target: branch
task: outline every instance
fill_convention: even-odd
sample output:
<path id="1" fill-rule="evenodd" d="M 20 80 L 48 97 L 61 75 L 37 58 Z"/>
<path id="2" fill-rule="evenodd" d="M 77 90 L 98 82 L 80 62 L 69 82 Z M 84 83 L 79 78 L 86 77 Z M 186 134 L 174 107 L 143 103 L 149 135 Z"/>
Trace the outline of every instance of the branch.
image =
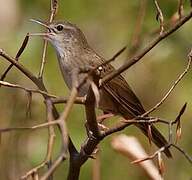
<path id="1" fill-rule="evenodd" d="M 182 18 L 184 14 L 183 5 L 183 0 L 178 0 L 178 11 L 179 19 L 181 19 Z"/>
<path id="2" fill-rule="evenodd" d="M 9 56 L 6 52 L 1 49 L 0 50 L 0 56 L 4 57 L 4 58 L 15 66 L 25 75 L 42 91 L 48 92 L 47 91 L 42 81 L 35 76 L 26 68 L 18 62 L 13 58 Z M 6 131 L 22 129 L 32 129 L 39 128 L 52 125 L 53 124 L 57 124 L 58 126 L 58 121 L 53 121 L 55 122 L 47 123 L 43 123 L 45 124 L 35 126 L 31 128 L 28 127 L 24 128 L 7 128 L 2 130 L 2 131 Z M 69 147 L 71 152 L 75 152 L 77 151 L 72 141 L 69 136 Z M 53 105 L 53 113 L 54 119 L 58 119 L 59 115 L 55 107 Z M 50 98 L 47 95 L 43 94 L 42 94 L 45 99 Z M 63 154 L 60 154 L 62 155 L 58 157 L 63 157 Z M 49 173 L 52 173 L 50 169 Z M 55 165 L 54 163 L 53 165 Z"/>
<path id="3" fill-rule="evenodd" d="M 188 63 L 186 68 L 185 69 L 179 76 L 172 86 L 165 95 L 160 101 L 161 102 L 159 102 L 153 107 L 142 115 L 142 116 L 146 116 L 155 110 L 161 105 L 163 104 L 168 97 L 172 92 L 179 82 L 181 81 L 188 71 L 191 65 L 192 59 L 192 48 L 188 56 Z"/>
<path id="4" fill-rule="evenodd" d="M 44 68 L 46 61 L 46 54 L 48 42 L 47 40 L 44 40 L 44 44 L 43 49 L 42 58 L 41 65 L 39 73 L 39 79 L 42 79 L 43 74 L 44 70 Z M 51 13 L 49 18 L 49 22 L 50 24 L 53 20 L 57 12 L 58 8 L 58 0 L 51 0 L 51 6 L 50 4 L 51 9 Z"/>
<path id="5" fill-rule="evenodd" d="M 23 52 L 27 45 L 29 38 L 29 34 L 28 32 L 20 48 L 15 57 L 15 60 L 18 61 L 19 59 L 19 58 Z M 13 66 L 13 64 L 10 64 L 9 66 L 4 72 L 0 79 L 2 82 L 4 80 L 6 76 Z"/>
<path id="6" fill-rule="evenodd" d="M 136 63 L 141 60 L 142 56 L 143 57 L 150 51 L 161 41 L 177 30 L 184 24 L 191 19 L 192 15 L 192 11 L 190 11 L 188 15 L 185 16 L 181 19 L 175 24 L 167 31 L 165 31 L 161 34 L 155 39 L 144 49 L 139 54 L 132 58 L 127 62 L 122 65 L 121 67 L 116 70 L 115 70 L 107 75 L 102 79 L 102 86 L 106 83 L 111 80 L 115 77 L 122 73 L 122 72 L 126 70 Z"/>
<path id="7" fill-rule="evenodd" d="M 147 0 L 141 0 L 140 3 L 140 5 L 137 17 L 136 22 L 133 33 L 131 43 L 131 47 L 129 49 L 129 57 L 134 54 L 135 54 L 139 47 L 140 47 L 141 43 L 141 33 L 144 20 L 145 14 L 146 14 Z"/>
<path id="8" fill-rule="evenodd" d="M 27 92 L 36 93 L 40 93 L 38 94 L 44 95 L 48 97 L 57 98 L 57 96 L 47 93 L 47 92 L 36 89 L 33 89 L 21 86 L 21 85 L 9 83 L 10 82 L 0 81 L 0 85 L 7 87 L 19 89 L 23 90 Z"/>
<path id="9" fill-rule="evenodd" d="M 68 99 L 70 98 L 67 97 L 61 97 L 57 98 L 52 98 L 51 100 L 53 104 L 67 103 Z M 85 104 L 85 102 L 86 98 L 82 97 L 76 97 L 74 103 L 77 104 Z"/>
<path id="10" fill-rule="evenodd" d="M 81 166 L 83 165 L 85 161 L 89 158 L 92 153 L 101 139 L 100 138 L 100 133 L 97 122 L 96 118 L 95 109 L 96 98 L 94 93 L 94 89 L 90 86 L 86 99 L 85 103 L 86 119 L 87 117 L 88 133 L 89 135 L 87 140 L 84 145 L 82 145 L 80 152 L 78 155 L 74 156 L 70 152 L 70 166 L 68 176 L 68 180 L 78 180 Z M 96 84 L 98 84 L 99 78 L 96 77 L 95 74 L 92 74 L 93 82 Z"/>
<path id="11" fill-rule="evenodd" d="M 157 11 L 156 20 L 159 20 L 160 24 L 160 35 L 163 33 L 164 29 L 164 19 L 162 11 L 159 5 L 157 0 L 154 0 L 155 6 Z"/>
<path id="12" fill-rule="evenodd" d="M 43 127 L 49 125 L 49 133 L 50 137 L 48 146 L 48 150 L 46 159 L 41 165 L 36 167 L 31 170 L 25 175 L 22 177 L 23 179 L 27 177 L 38 170 L 38 169 L 42 167 L 48 162 L 47 159 L 50 160 L 52 152 L 53 144 L 54 130 L 52 129 L 53 127 L 51 126 L 53 123 L 59 125 L 62 136 L 62 146 L 60 155 L 57 158 L 50 166 L 48 170 L 41 178 L 41 180 L 45 180 L 53 174 L 53 173 L 62 162 L 66 159 L 68 148 L 68 135 L 66 125 L 66 121 L 70 111 L 71 111 L 72 107 L 73 104 L 77 94 L 77 89 L 75 88 L 72 89 L 71 94 L 64 110 L 58 120 L 54 121 L 52 121 L 53 117 L 52 116 L 52 103 L 50 100 L 46 100 L 47 107 L 48 111 L 48 123 L 45 123 Z M 40 127 L 39 125 L 38 128 Z"/>
<path id="13" fill-rule="evenodd" d="M 33 82 L 34 82 L 39 89 L 43 91 L 46 91 L 44 86 L 35 75 L 25 67 L 23 65 L 16 61 L 16 59 L 10 56 L 2 49 L 0 49 L 0 56 L 4 57 L 5 59 L 15 66 L 27 77 Z"/>

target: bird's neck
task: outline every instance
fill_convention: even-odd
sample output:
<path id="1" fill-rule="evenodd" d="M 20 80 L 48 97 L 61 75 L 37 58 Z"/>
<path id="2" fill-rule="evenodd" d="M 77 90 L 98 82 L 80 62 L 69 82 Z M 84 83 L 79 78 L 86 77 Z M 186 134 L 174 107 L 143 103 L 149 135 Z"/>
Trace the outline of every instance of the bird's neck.
<path id="1" fill-rule="evenodd" d="M 68 41 L 66 40 L 61 43 L 57 42 L 53 43 L 53 45 L 56 50 L 58 57 L 63 58 L 67 57 L 80 56 L 80 54 L 83 54 L 86 50 L 87 48 L 88 50 L 89 46 L 87 42 L 83 42 L 76 40 L 72 41 Z"/>

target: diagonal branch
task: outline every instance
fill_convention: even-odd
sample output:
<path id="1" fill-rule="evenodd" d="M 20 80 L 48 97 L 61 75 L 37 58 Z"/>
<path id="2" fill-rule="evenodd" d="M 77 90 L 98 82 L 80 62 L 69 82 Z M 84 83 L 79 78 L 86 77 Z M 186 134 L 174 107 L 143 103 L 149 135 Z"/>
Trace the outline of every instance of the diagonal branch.
<path id="1" fill-rule="evenodd" d="M 159 102 L 153 107 L 142 115 L 142 116 L 146 116 L 155 110 L 164 103 L 164 102 L 169 96 L 180 81 L 181 81 L 188 71 L 191 65 L 192 59 L 192 48 L 188 56 L 188 63 L 186 68 L 185 69 L 179 76 L 172 86 L 165 95 L 160 101 L 161 102 Z"/>
<path id="2" fill-rule="evenodd" d="M 163 33 L 164 29 L 164 19 L 162 11 L 157 0 L 154 0 L 155 5 L 157 12 L 156 18 L 158 22 L 159 20 L 160 23 L 160 35 Z"/>
<path id="3" fill-rule="evenodd" d="M 192 9 L 187 15 L 182 18 L 176 23 L 167 31 L 165 31 L 161 34 L 156 37 L 147 47 L 142 50 L 139 54 L 132 58 L 121 66 L 121 67 L 105 76 L 102 80 L 102 85 L 103 85 L 129 68 L 136 63 L 141 60 L 142 56 L 143 57 L 150 51 L 160 42 L 171 34 L 176 31 L 184 24 L 189 21 L 192 17 Z"/>
<path id="4" fill-rule="evenodd" d="M 15 60 L 18 61 L 19 59 L 19 58 L 23 52 L 27 45 L 29 39 L 29 35 L 28 32 L 20 48 L 15 57 Z M 13 66 L 13 64 L 10 64 L 9 66 L 4 72 L 0 79 L 2 82 L 4 80 L 6 76 Z"/>

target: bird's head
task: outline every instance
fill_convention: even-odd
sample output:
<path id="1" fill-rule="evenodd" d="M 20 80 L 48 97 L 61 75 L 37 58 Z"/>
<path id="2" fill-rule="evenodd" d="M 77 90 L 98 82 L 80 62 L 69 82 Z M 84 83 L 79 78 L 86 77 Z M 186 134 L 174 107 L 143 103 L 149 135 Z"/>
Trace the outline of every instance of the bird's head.
<path id="1" fill-rule="evenodd" d="M 47 28 L 47 32 L 43 33 L 33 33 L 30 35 L 37 35 L 42 36 L 47 40 L 55 47 L 59 54 L 62 53 L 59 51 L 62 51 L 66 49 L 75 48 L 86 48 L 88 45 L 85 37 L 81 30 L 75 25 L 65 21 L 56 21 L 51 23 L 47 23 L 37 20 L 32 19 L 31 21 L 35 22 Z"/>

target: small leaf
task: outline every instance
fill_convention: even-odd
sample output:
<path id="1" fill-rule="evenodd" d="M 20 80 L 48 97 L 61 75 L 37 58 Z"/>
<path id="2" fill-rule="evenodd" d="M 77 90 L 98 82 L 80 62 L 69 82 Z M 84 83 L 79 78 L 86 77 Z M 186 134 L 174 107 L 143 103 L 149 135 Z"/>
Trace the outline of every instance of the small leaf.
<path id="1" fill-rule="evenodd" d="M 92 80 L 91 82 L 91 87 L 93 91 L 95 98 L 95 102 L 97 108 L 99 106 L 100 96 L 99 91 L 96 85 Z"/>
<path id="2" fill-rule="evenodd" d="M 181 109 L 177 117 L 176 116 L 176 121 L 175 119 L 174 123 L 180 123 L 181 116 L 182 116 L 186 109 L 187 105 L 187 103 L 185 103 Z"/>
<path id="3" fill-rule="evenodd" d="M 151 146 L 152 143 L 152 135 L 151 128 L 151 124 L 148 124 L 148 132 L 147 130 L 148 134 L 148 139 Z"/>
<path id="4" fill-rule="evenodd" d="M 160 20 L 160 14 L 161 13 L 157 12 L 156 17 L 156 21 L 159 22 Z"/>
<path id="5" fill-rule="evenodd" d="M 165 171 L 165 167 L 161 154 L 161 152 L 158 152 L 157 156 L 158 158 L 158 166 L 159 172 L 162 176 L 163 175 Z"/>
<path id="6" fill-rule="evenodd" d="M 25 49 L 28 43 L 29 39 L 29 34 L 28 32 L 20 48 L 15 57 L 15 58 L 17 61 Z"/>
<path id="7" fill-rule="evenodd" d="M 182 132 L 180 123 L 177 124 L 176 133 L 176 144 L 180 138 L 181 140 L 181 136 Z"/>

